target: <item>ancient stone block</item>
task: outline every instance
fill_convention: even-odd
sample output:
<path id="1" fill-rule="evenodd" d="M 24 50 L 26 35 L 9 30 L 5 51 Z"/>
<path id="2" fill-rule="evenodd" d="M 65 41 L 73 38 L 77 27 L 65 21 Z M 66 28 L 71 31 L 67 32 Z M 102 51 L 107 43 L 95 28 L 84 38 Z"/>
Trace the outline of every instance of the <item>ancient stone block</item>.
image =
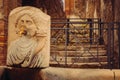
<path id="1" fill-rule="evenodd" d="M 103 69 L 75 69 L 61 68 L 45 68 L 47 69 L 42 69 L 40 73 L 41 76 L 43 80 L 97 80 L 95 79 L 102 80 L 114 80 L 114 75 L 112 71 L 111 70 Z"/>
<path id="2" fill-rule="evenodd" d="M 95 79 L 100 80 L 119 80 L 120 77 L 119 72 L 120 74 L 120 70 L 115 69 L 111 70 L 107 69 L 80 69 L 64 68 L 55 68 L 51 67 L 43 69 L 38 69 L 22 68 L 16 68 L 10 67 L 0 66 L 0 80 L 97 80 Z"/>
<path id="3" fill-rule="evenodd" d="M 34 7 L 27 6 L 25 7 L 19 7 L 11 11 L 10 15 L 9 16 L 8 33 L 8 45 L 7 60 L 7 64 L 8 66 L 21 67 L 35 68 L 39 68 L 48 67 L 49 66 L 49 62 L 50 46 L 50 16 L 49 16 L 41 11 L 41 10 Z"/>
<path id="4" fill-rule="evenodd" d="M 120 70 L 118 69 L 114 69 L 113 71 L 114 75 L 114 79 L 116 80 L 120 80 Z"/>

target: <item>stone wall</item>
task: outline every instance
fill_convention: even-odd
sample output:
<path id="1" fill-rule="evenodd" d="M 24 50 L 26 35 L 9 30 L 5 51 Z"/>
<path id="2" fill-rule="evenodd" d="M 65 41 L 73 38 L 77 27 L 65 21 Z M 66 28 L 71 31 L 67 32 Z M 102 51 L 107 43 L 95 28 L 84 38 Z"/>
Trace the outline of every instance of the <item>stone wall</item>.
<path id="1" fill-rule="evenodd" d="M 3 17 L 3 0 L 0 0 L 0 19 L 3 19 L 4 15 Z"/>
<path id="2" fill-rule="evenodd" d="M 100 16 L 100 0 L 75 0 L 75 5 L 74 10 L 76 15 L 77 15 L 81 18 L 99 18 Z"/>
<path id="3" fill-rule="evenodd" d="M 4 20 L 1 19 L 0 22 L 0 65 L 5 65 L 6 61 L 6 43 L 5 30 L 5 24 Z"/>
<path id="4" fill-rule="evenodd" d="M 4 12 L 3 6 L 4 8 L 3 4 L 3 0 L 0 0 L 0 65 L 5 65 L 6 61 L 5 62 L 6 58 L 6 53 L 5 50 L 6 52 L 5 48 L 6 50 L 5 46 L 6 48 L 5 43 L 5 26 L 4 15 L 3 11 Z"/>
<path id="5" fill-rule="evenodd" d="M 82 18 L 85 18 L 86 16 L 86 1 L 84 0 L 75 0 L 75 5 L 74 10 L 76 15 L 78 15 Z"/>

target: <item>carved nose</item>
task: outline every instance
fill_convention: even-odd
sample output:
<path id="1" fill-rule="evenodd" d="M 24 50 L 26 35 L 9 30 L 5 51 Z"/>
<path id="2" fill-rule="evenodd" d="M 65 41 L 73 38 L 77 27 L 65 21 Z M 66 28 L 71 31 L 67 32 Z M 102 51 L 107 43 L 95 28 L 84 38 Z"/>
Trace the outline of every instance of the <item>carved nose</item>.
<path id="1" fill-rule="evenodd" d="M 26 26 L 22 25 L 20 28 L 20 35 L 27 35 L 27 31 Z"/>

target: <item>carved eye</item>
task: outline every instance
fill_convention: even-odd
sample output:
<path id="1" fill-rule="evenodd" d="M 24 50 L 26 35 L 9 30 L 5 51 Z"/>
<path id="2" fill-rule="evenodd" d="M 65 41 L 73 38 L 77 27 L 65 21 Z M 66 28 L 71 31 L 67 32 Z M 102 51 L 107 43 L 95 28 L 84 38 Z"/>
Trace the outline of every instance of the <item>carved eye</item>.
<path id="1" fill-rule="evenodd" d="M 33 24 L 32 23 L 32 21 L 28 20 L 26 20 L 26 23 L 29 25 Z"/>
<path id="2" fill-rule="evenodd" d="M 21 20 L 21 24 L 24 24 L 24 20 Z"/>

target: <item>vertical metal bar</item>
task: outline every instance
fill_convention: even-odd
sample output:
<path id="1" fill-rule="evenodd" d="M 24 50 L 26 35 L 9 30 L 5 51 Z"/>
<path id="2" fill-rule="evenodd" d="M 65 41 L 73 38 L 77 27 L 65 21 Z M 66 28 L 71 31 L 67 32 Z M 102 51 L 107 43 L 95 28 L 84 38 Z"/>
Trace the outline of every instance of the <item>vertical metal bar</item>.
<path id="1" fill-rule="evenodd" d="M 102 45 L 104 41 L 103 39 L 102 32 L 102 28 L 101 24 L 102 26 L 101 19 L 99 19 L 99 25 L 98 23 L 99 33 L 99 44 Z"/>
<path id="2" fill-rule="evenodd" d="M 102 33 L 101 24 L 101 19 L 99 19 L 99 23 L 100 33 L 99 33 L 101 37 Z"/>
<path id="3" fill-rule="evenodd" d="M 118 56 L 119 60 L 118 58 L 119 64 L 118 62 L 119 66 L 118 64 L 120 70 L 120 21 L 118 24 L 118 38 L 119 50 Z"/>
<path id="4" fill-rule="evenodd" d="M 67 19 L 67 27 L 65 29 L 65 37 L 66 35 L 65 44 L 65 67 L 67 67 L 67 47 L 69 43 L 69 19 Z"/>
<path id="5" fill-rule="evenodd" d="M 110 61 L 110 69 L 113 69 L 114 67 L 114 24 L 112 23 L 109 24 L 110 29 L 109 34 L 110 34 L 109 38 L 110 36 L 109 41 L 108 45 L 109 43 L 110 45 L 109 44 L 110 47 L 110 51 L 109 49 L 110 53 L 109 57 Z"/>
<path id="6" fill-rule="evenodd" d="M 69 25 L 70 19 L 67 19 L 67 46 L 69 43 Z"/>
<path id="7" fill-rule="evenodd" d="M 111 69 L 111 26 L 108 26 L 111 24 L 107 24 L 107 29 L 108 29 L 107 33 L 108 31 L 107 36 L 107 50 L 108 62 L 108 68 Z"/>
<path id="8" fill-rule="evenodd" d="M 90 26 L 90 35 L 89 33 L 90 40 L 90 44 L 92 44 L 92 34 L 93 30 L 91 29 L 93 29 L 92 24 L 92 19 L 88 19 L 89 24 L 90 22 L 89 28 Z"/>
<path id="9" fill-rule="evenodd" d="M 112 60 L 111 65 L 112 70 L 115 66 L 113 65 L 115 64 L 114 57 L 114 23 L 112 23 L 111 26 L 111 47 L 112 45 L 111 50 L 111 62 Z"/>

